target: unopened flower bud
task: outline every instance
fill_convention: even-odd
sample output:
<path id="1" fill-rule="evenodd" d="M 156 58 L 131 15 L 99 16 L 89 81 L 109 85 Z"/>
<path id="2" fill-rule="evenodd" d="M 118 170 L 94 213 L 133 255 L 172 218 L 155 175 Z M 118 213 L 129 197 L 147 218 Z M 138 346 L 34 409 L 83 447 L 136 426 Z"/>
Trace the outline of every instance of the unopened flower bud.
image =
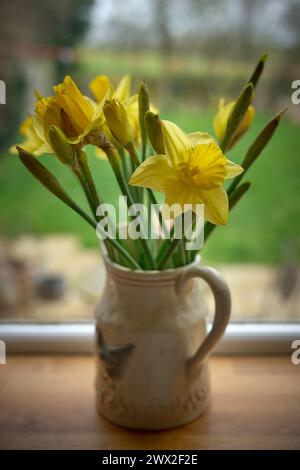
<path id="1" fill-rule="evenodd" d="M 157 154 L 165 154 L 165 152 L 161 122 L 159 116 L 150 111 L 148 111 L 145 116 L 145 125 L 148 137 L 154 150 L 155 150 Z"/>
<path id="2" fill-rule="evenodd" d="M 105 104 L 103 109 L 106 121 L 113 136 L 121 145 L 126 146 L 128 143 L 133 141 L 133 133 L 129 122 L 127 113 L 122 103 L 115 99 L 107 100 Z"/>
<path id="3" fill-rule="evenodd" d="M 150 108 L 149 95 L 149 93 L 145 83 L 141 83 L 139 90 L 138 98 L 139 108 L 139 121 L 141 132 L 143 142 L 145 142 L 146 138 L 145 121 L 145 115 Z"/>
<path id="4" fill-rule="evenodd" d="M 52 125 L 49 129 L 49 138 L 51 146 L 54 152 L 59 159 L 62 163 L 70 165 L 74 161 L 75 155 L 75 150 L 73 146 L 68 142 L 66 137 L 64 133 L 56 126 Z"/>

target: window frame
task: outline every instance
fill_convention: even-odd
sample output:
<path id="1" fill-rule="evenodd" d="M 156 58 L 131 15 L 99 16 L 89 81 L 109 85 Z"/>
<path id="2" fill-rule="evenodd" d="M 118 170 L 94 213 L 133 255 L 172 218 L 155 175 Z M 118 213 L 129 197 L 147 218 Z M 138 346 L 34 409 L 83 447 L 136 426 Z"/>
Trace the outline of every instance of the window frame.
<path id="1" fill-rule="evenodd" d="M 81 323 L 49 323 L 45 324 L 29 323 L 0 323 L 0 339 L 6 343 L 7 354 L 22 353 L 55 353 L 78 354 L 90 354 L 94 352 L 95 338 L 95 322 L 83 322 Z M 230 355 L 245 354 L 291 354 L 293 341 L 300 338 L 300 323 L 250 323 L 232 322 L 228 326 L 223 337 L 214 350 L 215 354 L 226 354 Z M 209 322 L 208 329 L 212 326 Z"/>

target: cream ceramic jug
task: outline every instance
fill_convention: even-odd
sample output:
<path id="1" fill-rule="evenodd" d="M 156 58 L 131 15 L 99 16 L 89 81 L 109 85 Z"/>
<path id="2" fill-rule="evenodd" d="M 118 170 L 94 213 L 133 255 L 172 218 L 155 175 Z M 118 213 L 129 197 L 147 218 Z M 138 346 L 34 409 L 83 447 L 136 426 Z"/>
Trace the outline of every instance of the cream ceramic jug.
<path id="1" fill-rule="evenodd" d="M 96 310 L 97 348 L 97 376 L 96 380 L 97 408 L 102 415 L 114 423 L 130 428 L 147 429 L 161 429 L 174 427 L 191 421 L 204 411 L 209 401 L 210 391 L 207 357 L 227 326 L 230 315 L 231 302 L 229 289 L 222 276 L 212 268 L 200 266 L 200 259 L 187 266 L 163 271 L 133 271 L 112 263 L 105 258 L 107 277 L 104 292 Z M 215 315 L 211 331 L 207 335 L 206 328 L 207 309 L 203 300 L 199 284 L 195 278 L 202 278 L 207 282 L 213 293 L 215 301 Z"/>

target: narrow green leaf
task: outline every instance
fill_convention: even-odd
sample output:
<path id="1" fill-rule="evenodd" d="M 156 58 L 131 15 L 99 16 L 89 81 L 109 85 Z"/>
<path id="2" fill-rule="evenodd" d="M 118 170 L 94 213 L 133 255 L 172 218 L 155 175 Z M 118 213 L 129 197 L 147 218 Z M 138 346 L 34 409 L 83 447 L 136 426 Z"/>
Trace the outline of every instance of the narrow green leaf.
<path id="1" fill-rule="evenodd" d="M 66 192 L 55 177 L 33 156 L 20 147 L 16 147 L 19 153 L 19 157 L 22 163 L 35 178 L 47 189 L 61 200 L 68 206 L 76 212 L 92 226 L 92 227 L 100 229 L 95 221 L 76 204 Z M 103 241 L 108 243 L 122 254 L 130 263 L 134 269 L 141 269 L 140 265 L 135 260 L 115 239 L 107 239 Z"/>
<path id="2" fill-rule="evenodd" d="M 244 159 L 242 165 L 245 171 L 250 167 L 262 152 L 269 142 L 274 134 L 280 122 L 282 116 L 286 109 L 285 109 L 276 114 L 260 133 L 255 140 L 248 150 Z"/>
<path id="3" fill-rule="evenodd" d="M 56 178 L 51 174 L 49 170 L 40 163 L 38 159 L 33 156 L 20 147 L 16 147 L 19 153 L 19 157 L 22 163 L 33 176 L 45 187 L 53 194 L 84 218 L 87 222 L 95 228 L 97 226 L 96 222 L 77 205 L 66 192 Z"/>
<path id="4" fill-rule="evenodd" d="M 241 180 L 252 165 L 263 151 L 271 139 L 275 132 L 280 122 L 282 116 L 286 109 L 285 109 L 276 114 L 271 120 L 262 130 L 253 143 L 249 148 L 246 154 L 241 166 L 244 168 L 244 172 L 236 177 L 232 182 L 227 192 L 230 195 L 238 185 Z"/>
<path id="5" fill-rule="evenodd" d="M 246 113 L 248 108 L 251 103 L 253 99 L 253 95 L 254 87 L 252 83 L 245 86 L 237 100 L 228 120 L 226 131 L 224 138 L 220 146 L 224 153 L 234 136 Z"/>
<path id="6" fill-rule="evenodd" d="M 64 202 L 69 205 L 72 201 L 68 195 L 55 177 L 51 174 L 49 170 L 41 164 L 39 160 L 21 148 L 17 146 L 17 151 L 18 149 L 20 159 L 23 164 L 36 179 L 52 193 L 56 195 L 60 199 Z"/>
<path id="7" fill-rule="evenodd" d="M 246 193 L 249 189 L 252 183 L 250 181 L 246 181 L 236 188 L 232 193 L 229 198 L 229 210 L 232 210 L 240 200 Z"/>
<path id="8" fill-rule="evenodd" d="M 255 88 L 262 74 L 264 69 L 265 63 L 268 57 L 268 54 L 264 54 L 260 59 L 253 73 L 250 78 L 248 83 L 252 83 Z"/>

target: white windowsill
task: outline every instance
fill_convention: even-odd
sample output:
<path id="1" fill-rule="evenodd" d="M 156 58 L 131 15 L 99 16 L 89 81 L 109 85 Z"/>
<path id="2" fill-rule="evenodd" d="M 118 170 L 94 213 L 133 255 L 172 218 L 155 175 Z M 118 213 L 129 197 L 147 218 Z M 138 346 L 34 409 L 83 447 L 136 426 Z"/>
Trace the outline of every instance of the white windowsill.
<path id="1" fill-rule="evenodd" d="M 81 323 L 66 324 L 0 324 L 0 340 L 3 340 L 6 344 L 7 353 L 92 353 L 94 349 L 95 328 L 93 323 Z M 218 354 L 291 354 L 291 344 L 296 339 L 300 339 L 300 323 L 231 323 L 227 328 L 225 335 L 219 343 L 214 352 Z"/>

